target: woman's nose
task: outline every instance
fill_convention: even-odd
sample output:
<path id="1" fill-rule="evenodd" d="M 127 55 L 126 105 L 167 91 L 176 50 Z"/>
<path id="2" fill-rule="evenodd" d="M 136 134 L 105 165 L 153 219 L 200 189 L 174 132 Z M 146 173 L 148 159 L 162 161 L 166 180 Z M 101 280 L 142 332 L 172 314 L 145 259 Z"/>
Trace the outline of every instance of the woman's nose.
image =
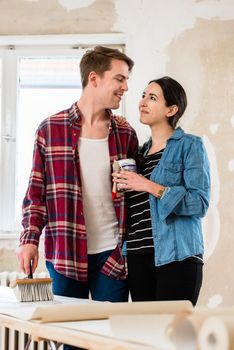
<path id="1" fill-rule="evenodd" d="M 146 106 L 147 102 L 146 104 L 146 99 L 143 97 L 140 101 L 139 103 L 139 107 Z"/>

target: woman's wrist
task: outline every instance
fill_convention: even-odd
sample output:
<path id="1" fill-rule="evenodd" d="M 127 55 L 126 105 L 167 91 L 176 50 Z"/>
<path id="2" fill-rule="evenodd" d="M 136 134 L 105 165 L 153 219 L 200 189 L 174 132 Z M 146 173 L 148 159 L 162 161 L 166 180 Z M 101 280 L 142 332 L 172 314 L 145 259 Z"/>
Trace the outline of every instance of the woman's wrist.
<path id="1" fill-rule="evenodd" d="M 156 198 L 161 199 L 166 189 L 166 187 L 153 182 L 149 180 L 147 181 L 149 181 L 147 185 L 147 192 L 148 192 L 156 197 Z"/>
<path id="2" fill-rule="evenodd" d="M 161 199 L 163 196 L 166 189 L 166 187 L 165 186 L 161 186 L 161 187 L 158 192 L 156 196 L 158 199 Z"/>

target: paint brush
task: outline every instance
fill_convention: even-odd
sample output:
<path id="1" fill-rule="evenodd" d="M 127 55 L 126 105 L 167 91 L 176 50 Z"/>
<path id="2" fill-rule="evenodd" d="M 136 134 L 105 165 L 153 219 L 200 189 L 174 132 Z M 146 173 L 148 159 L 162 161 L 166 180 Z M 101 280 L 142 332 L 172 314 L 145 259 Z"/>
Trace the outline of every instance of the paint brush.
<path id="1" fill-rule="evenodd" d="M 17 279 L 13 281 L 10 283 L 10 287 L 13 288 L 15 294 L 17 299 L 21 302 L 28 302 L 47 301 L 54 300 L 52 289 L 52 279 L 50 278 L 33 278 L 32 270 L 31 267 L 31 263 L 30 265 L 30 274 L 25 278 L 21 279 Z"/>

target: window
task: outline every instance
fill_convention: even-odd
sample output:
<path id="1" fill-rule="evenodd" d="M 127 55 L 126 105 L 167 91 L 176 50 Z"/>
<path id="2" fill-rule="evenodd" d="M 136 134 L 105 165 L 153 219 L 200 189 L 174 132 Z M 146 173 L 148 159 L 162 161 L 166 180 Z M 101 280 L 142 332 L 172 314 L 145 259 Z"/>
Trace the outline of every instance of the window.
<path id="1" fill-rule="evenodd" d="M 98 44 L 110 46 L 115 45 L 122 49 L 122 36 L 116 39 L 113 35 L 111 44 L 109 36 L 107 42 L 98 42 L 98 36 L 93 36 L 93 42 L 82 46 L 74 45 L 74 38 L 61 36 L 60 40 L 56 37 L 49 37 L 47 45 L 45 45 L 45 36 L 37 44 L 33 41 L 26 45 L 22 42 L 22 38 L 13 38 L 14 44 L 10 44 L 10 38 L 8 38 L 8 45 L 1 45 L 1 36 L 0 40 L 0 96 L 1 118 L 0 129 L 1 133 L 0 154 L 1 173 L 0 192 L 0 233 L 13 232 L 20 230 L 22 200 L 26 191 L 30 174 L 35 133 L 40 122 L 50 115 L 67 108 L 74 102 L 78 100 L 81 93 L 81 85 L 79 71 L 79 63 L 82 56 L 88 47 Z M 80 42 L 77 35 L 75 42 Z M 122 106 L 118 113 L 123 113 Z"/>
<path id="2" fill-rule="evenodd" d="M 80 57 L 68 57 L 70 56 L 60 57 L 49 56 L 47 57 L 21 57 L 18 61 L 18 76 L 19 80 L 18 91 L 18 100 L 16 144 L 16 187 L 15 191 L 16 207 L 16 222 L 20 222 L 21 218 L 21 211 L 22 199 L 25 194 L 28 182 L 31 162 L 35 131 L 42 119 L 59 111 L 68 108 L 74 102 L 78 100 L 81 93 L 81 88 L 79 72 L 79 67 Z M 26 167 L 21 165 L 26 163 Z"/>

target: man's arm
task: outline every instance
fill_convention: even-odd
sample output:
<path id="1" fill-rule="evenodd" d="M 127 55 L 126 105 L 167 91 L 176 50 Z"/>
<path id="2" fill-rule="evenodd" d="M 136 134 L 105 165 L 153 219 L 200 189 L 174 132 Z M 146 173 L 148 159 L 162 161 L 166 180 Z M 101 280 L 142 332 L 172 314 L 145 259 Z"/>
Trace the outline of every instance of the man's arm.
<path id="1" fill-rule="evenodd" d="M 114 115 L 114 120 L 118 129 L 120 129 L 124 130 L 125 129 L 126 134 L 127 132 L 127 142 L 126 147 L 127 157 L 131 158 L 135 158 L 138 152 L 138 149 L 139 145 L 137 135 L 135 129 L 132 127 L 124 116 Z"/>
<path id="2" fill-rule="evenodd" d="M 136 158 L 138 152 L 139 146 L 138 139 L 135 131 L 132 127 L 131 130 L 133 131 L 129 134 L 128 149 L 128 153 L 129 157 L 134 158 Z"/>
<path id="3" fill-rule="evenodd" d="M 30 272 L 30 263 L 32 263 L 32 272 L 34 272 L 38 263 L 38 251 L 39 239 L 43 228 L 47 222 L 47 217 L 45 189 L 45 161 L 44 157 L 45 151 L 45 140 L 40 129 L 37 130 L 33 156 L 33 163 L 28 188 L 23 203 L 23 217 L 22 224 L 24 229 L 20 237 L 20 246 L 17 252 L 20 268 L 24 273 L 29 274 Z"/>

